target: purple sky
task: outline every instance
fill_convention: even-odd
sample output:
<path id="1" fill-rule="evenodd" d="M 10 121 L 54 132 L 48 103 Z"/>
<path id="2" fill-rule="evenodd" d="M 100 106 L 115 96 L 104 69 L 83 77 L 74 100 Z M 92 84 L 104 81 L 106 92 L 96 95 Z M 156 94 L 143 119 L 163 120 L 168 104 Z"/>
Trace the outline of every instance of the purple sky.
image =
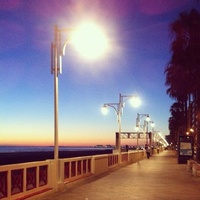
<path id="1" fill-rule="evenodd" d="M 66 54 L 63 58 L 63 74 L 59 76 L 59 143 L 65 145 L 92 144 L 114 144 L 117 127 L 117 123 L 114 111 L 111 107 L 107 116 L 103 116 L 100 111 L 100 107 L 105 103 L 118 103 L 119 92 L 124 95 L 131 94 L 138 95 L 143 102 L 139 108 L 132 108 L 127 101 L 122 118 L 122 131 L 134 131 L 136 114 L 149 114 L 156 125 L 154 130 L 161 131 L 163 135 L 168 134 L 168 128 L 169 108 L 173 102 L 166 94 L 164 70 L 166 65 L 170 58 L 169 24 L 178 17 L 179 13 L 183 11 L 188 11 L 192 8 L 200 8 L 197 0 L 90 0 L 0 0 L 0 78 L 1 82 L 0 91 L 0 124 L 1 144 L 53 144 L 54 134 L 53 89 L 53 77 L 50 72 L 50 45 L 54 38 L 54 25 L 57 24 L 61 28 L 74 28 L 82 21 L 94 21 L 104 28 L 111 46 L 111 51 L 107 53 L 103 59 L 93 63 L 89 63 L 82 59 L 69 44 L 66 49 Z M 127 144 L 134 141 L 122 141 Z M 64 37 L 68 38 L 70 33 Z"/>

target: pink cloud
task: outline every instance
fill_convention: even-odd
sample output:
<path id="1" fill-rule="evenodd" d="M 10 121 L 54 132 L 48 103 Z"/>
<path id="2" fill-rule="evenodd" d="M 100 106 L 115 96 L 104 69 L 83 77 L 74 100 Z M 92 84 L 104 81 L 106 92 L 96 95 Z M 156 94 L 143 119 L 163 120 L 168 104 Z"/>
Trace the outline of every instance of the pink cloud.
<path id="1" fill-rule="evenodd" d="M 136 4 L 134 1 L 126 0 L 81 0 L 65 1 L 61 0 L 53 1 L 48 0 L 48 1 L 45 0 L 41 1 L 35 0 L 27 4 L 27 8 L 38 15 L 47 18 L 54 16 L 56 17 L 61 16 L 71 16 L 71 18 L 85 17 L 89 16 L 93 16 L 97 15 L 97 16 L 113 18 L 115 19 L 125 15 L 130 12 L 131 12 L 136 8 L 135 5 Z"/>
<path id="2" fill-rule="evenodd" d="M 173 11 L 175 9 L 180 8 L 185 5 L 189 3 L 191 1 L 189 0 L 184 0 L 180 1 L 170 0 L 140 0 L 139 3 L 139 9 L 143 14 L 150 15 L 155 15 L 164 14 L 168 12 Z"/>

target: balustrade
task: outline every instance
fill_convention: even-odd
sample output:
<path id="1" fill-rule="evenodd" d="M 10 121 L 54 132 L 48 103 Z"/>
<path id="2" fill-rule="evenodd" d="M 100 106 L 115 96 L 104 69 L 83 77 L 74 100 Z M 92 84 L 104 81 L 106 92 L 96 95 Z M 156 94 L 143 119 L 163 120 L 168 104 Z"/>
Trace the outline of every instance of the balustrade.
<path id="1" fill-rule="evenodd" d="M 23 169 L 18 169 L 16 170 L 11 170 L 11 195 L 13 195 L 18 193 L 23 192 Z"/>
<path id="2" fill-rule="evenodd" d="M 82 177 L 83 176 L 91 174 L 91 157 L 84 157 L 80 158 L 76 158 L 66 159 L 62 159 L 63 164 L 60 165 L 64 165 L 64 177 L 65 181 L 69 182 L 71 178 L 72 179 L 78 179 Z"/>
<path id="3" fill-rule="evenodd" d="M 114 166 L 118 164 L 118 159 L 119 161 L 118 156 L 117 154 L 112 154 L 108 156 L 108 167 L 110 167 Z"/>
<path id="4" fill-rule="evenodd" d="M 121 156 L 121 162 L 128 162 L 128 153 L 122 153 Z"/>
<path id="5" fill-rule="evenodd" d="M 6 198 L 10 199 L 14 199 L 22 195 L 31 193 L 36 191 L 42 189 L 49 187 L 48 184 L 48 164 L 50 164 L 46 161 L 43 162 L 29 163 L 18 164 L 14 165 L 10 165 L 0 166 L 0 199 Z"/>
<path id="6" fill-rule="evenodd" d="M 2 171 L 4 172 L 0 172 L 0 199 L 7 196 L 7 176 L 8 172 L 6 171 Z"/>
<path id="7" fill-rule="evenodd" d="M 55 165 L 54 160 L 45 160 L 47 161 L 34 162 L 17 164 L 13 165 L 6 165 L 0 166 L 0 199 L 7 200 L 13 200 L 18 199 L 22 200 L 35 195 L 39 195 L 41 193 L 46 192 L 50 190 L 56 190 L 55 169 L 54 170 Z M 105 172 L 114 167 L 120 165 L 120 158 L 122 163 L 132 163 L 143 158 L 145 154 L 142 150 L 141 152 L 131 152 L 121 153 L 121 159 L 119 154 L 112 154 L 71 158 L 59 159 L 60 164 L 59 165 L 60 179 L 62 184 L 64 185 L 73 181 L 93 175 L 98 175 Z"/>

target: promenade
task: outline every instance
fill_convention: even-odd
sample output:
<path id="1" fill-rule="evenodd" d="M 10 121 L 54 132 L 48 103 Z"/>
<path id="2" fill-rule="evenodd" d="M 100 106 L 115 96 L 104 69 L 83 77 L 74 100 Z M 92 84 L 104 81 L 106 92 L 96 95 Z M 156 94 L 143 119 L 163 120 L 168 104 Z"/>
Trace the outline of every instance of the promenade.
<path id="1" fill-rule="evenodd" d="M 194 177 L 191 173 L 187 171 L 187 164 L 177 164 L 177 158 L 173 151 L 168 150 L 161 153 L 153 156 L 149 159 L 145 159 L 137 163 L 131 164 L 98 178 L 94 178 L 90 179 L 83 184 L 75 186 L 75 187 L 58 192 L 46 197 L 40 198 L 43 200 L 112 200 L 121 200 L 119 199 L 128 200 L 200 200 L 200 177 Z"/>

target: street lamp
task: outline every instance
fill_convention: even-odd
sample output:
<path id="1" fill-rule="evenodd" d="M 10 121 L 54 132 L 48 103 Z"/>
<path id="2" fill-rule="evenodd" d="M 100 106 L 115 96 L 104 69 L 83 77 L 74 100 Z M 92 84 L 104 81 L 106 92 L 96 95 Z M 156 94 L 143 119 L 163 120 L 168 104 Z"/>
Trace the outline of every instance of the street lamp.
<path id="1" fill-rule="evenodd" d="M 168 146 L 169 145 L 165 138 L 163 136 L 160 131 L 157 131 L 160 143 L 161 143 L 165 146 Z"/>
<path id="2" fill-rule="evenodd" d="M 162 145 L 167 146 L 169 145 L 165 138 L 163 136 L 160 131 L 154 131 L 154 140 L 158 141 L 157 142 L 157 144 L 155 145 L 160 146 L 160 144 L 164 144 Z"/>
<path id="3" fill-rule="evenodd" d="M 131 102 L 132 106 L 136 107 L 139 106 L 140 102 L 139 98 L 137 96 L 131 95 L 121 95 L 121 93 L 119 93 L 119 103 L 105 103 L 102 108 L 102 112 L 105 114 L 107 113 L 107 109 L 108 107 L 112 107 L 114 109 L 117 116 L 118 128 L 118 134 L 116 138 L 116 149 L 117 149 L 120 154 L 121 152 L 121 123 L 121 119 L 123 112 L 123 108 L 125 105 L 125 103 L 128 99 L 132 101 Z"/>
<path id="4" fill-rule="evenodd" d="M 141 114 L 137 113 L 136 122 L 136 130 L 138 131 L 140 127 L 143 128 L 143 132 L 146 132 L 147 134 L 148 130 L 148 122 L 150 121 L 150 117 L 149 114 Z M 140 125 L 141 119 L 144 117 L 146 117 L 144 121 L 144 125 L 142 126 Z M 138 139 L 137 141 L 137 147 L 138 145 Z M 147 138 L 147 135 L 146 136 Z"/>
<path id="5" fill-rule="evenodd" d="M 152 140 L 153 142 L 153 147 L 154 145 L 154 138 L 153 140 L 154 136 L 154 129 L 155 125 L 154 121 L 149 121 L 150 125 L 151 125 L 152 129 L 150 136 L 150 147 L 152 147 Z"/>
<path id="6" fill-rule="evenodd" d="M 190 128 L 189 131 L 186 132 L 186 135 L 190 135 L 190 133 L 194 133 L 194 129 L 192 128 Z"/>
<path id="7" fill-rule="evenodd" d="M 141 114 L 137 113 L 136 122 L 136 130 L 140 129 L 138 128 L 141 127 L 140 123 L 142 118 L 145 117 L 146 117 L 145 120 L 147 122 L 151 121 L 150 120 L 150 118 L 149 114 Z M 146 125 L 144 122 L 144 125 L 143 130 L 146 130 Z"/>
<path id="8" fill-rule="evenodd" d="M 154 121 L 149 121 L 149 123 L 151 124 L 152 130 L 155 126 L 155 125 Z"/>
<path id="9" fill-rule="evenodd" d="M 102 31 L 95 25 L 91 23 L 88 23 L 83 25 L 82 24 L 81 28 L 73 29 L 59 29 L 57 25 L 54 28 L 54 40 L 51 45 L 51 73 L 54 74 L 54 150 L 55 170 L 56 180 L 58 181 L 59 177 L 58 172 L 58 160 L 59 156 L 58 143 L 58 75 L 62 73 L 62 56 L 66 54 L 65 53 L 66 46 L 70 40 L 82 55 L 86 57 L 87 56 L 89 56 L 83 53 L 88 53 L 88 50 L 90 46 L 96 54 L 92 54 L 93 57 L 97 58 L 97 49 L 102 51 L 100 53 L 102 54 L 106 49 L 108 47 L 106 38 L 102 36 L 104 36 Z M 63 41 L 61 35 L 62 32 L 70 32 L 70 37 L 66 40 Z M 85 41 L 82 44 L 80 38 Z M 101 41 L 101 44 L 100 44 L 96 41 Z M 95 36 L 95 40 L 93 39 Z"/>

